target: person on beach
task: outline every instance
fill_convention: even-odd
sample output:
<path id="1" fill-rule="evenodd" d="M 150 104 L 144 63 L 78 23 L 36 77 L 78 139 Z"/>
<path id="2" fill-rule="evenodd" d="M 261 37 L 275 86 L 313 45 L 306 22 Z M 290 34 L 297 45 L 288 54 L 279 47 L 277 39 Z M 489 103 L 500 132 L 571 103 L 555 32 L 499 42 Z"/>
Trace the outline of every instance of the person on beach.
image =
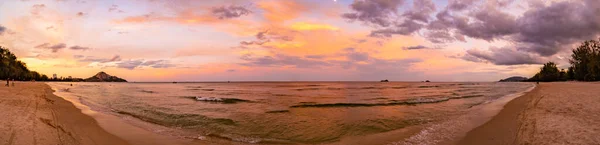
<path id="1" fill-rule="evenodd" d="M 13 82 L 11 82 L 13 87 L 15 86 L 14 80 L 15 81 L 14 79 L 10 80 Z"/>
<path id="2" fill-rule="evenodd" d="M 6 81 L 7 81 L 5 86 L 9 87 L 9 80 L 11 79 L 7 78 Z"/>

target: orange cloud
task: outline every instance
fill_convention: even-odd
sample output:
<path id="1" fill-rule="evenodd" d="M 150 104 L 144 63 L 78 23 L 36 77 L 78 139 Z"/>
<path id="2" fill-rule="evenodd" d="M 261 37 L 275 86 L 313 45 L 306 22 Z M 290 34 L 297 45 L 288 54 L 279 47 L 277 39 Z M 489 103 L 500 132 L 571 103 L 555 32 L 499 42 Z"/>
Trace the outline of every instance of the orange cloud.
<path id="1" fill-rule="evenodd" d="M 296 18 L 300 16 L 302 12 L 307 11 L 308 9 L 305 5 L 295 2 L 297 1 L 287 0 L 282 0 L 284 1 L 276 0 L 266 0 L 258 2 L 257 6 L 263 10 L 264 10 L 263 16 L 268 20 L 271 22 L 277 23 L 282 22 Z"/>
<path id="2" fill-rule="evenodd" d="M 290 26 L 292 30 L 303 31 L 320 30 L 331 30 L 335 31 L 340 29 L 339 28 L 331 25 L 325 24 L 310 23 L 304 22 L 297 22 L 299 23 L 295 23 Z"/>

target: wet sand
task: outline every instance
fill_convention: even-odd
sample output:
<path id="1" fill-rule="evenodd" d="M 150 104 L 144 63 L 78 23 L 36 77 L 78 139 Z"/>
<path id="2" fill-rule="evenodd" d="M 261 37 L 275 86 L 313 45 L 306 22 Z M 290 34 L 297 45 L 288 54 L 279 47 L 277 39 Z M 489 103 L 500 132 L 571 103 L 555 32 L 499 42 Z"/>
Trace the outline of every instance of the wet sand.
<path id="1" fill-rule="evenodd" d="M 95 145 L 99 144 L 122 145 L 128 145 L 127 142 L 107 132 L 99 126 L 93 118 L 84 114 L 71 103 L 63 99 L 52 94 L 53 90 L 47 85 L 43 83 L 21 82 L 17 82 L 15 87 L 5 87 L 3 84 L 0 88 L 0 114 L 3 117 L 0 120 L 0 144 L 11 145 L 25 145 L 48 144 L 73 145 Z"/>
<path id="2" fill-rule="evenodd" d="M 469 145 L 492 144 L 600 144 L 600 104 L 600 83 L 568 82 L 561 82 L 557 83 L 542 83 L 530 92 L 509 102 L 502 111 L 488 122 L 469 132 L 459 143 Z"/>

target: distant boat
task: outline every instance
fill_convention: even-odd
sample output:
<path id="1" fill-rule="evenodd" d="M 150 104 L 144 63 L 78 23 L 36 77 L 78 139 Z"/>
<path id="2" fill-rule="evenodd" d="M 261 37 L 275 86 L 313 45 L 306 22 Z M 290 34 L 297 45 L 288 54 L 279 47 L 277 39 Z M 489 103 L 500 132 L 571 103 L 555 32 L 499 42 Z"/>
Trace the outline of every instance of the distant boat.
<path id="1" fill-rule="evenodd" d="M 178 82 L 173 82 L 171 83 L 176 84 Z"/>
<path id="2" fill-rule="evenodd" d="M 431 82 L 428 80 L 424 81 L 427 82 Z"/>
<path id="3" fill-rule="evenodd" d="M 382 80 L 379 82 L 389 82 L 389 80 L 385 79 L 387 80 Z"/>

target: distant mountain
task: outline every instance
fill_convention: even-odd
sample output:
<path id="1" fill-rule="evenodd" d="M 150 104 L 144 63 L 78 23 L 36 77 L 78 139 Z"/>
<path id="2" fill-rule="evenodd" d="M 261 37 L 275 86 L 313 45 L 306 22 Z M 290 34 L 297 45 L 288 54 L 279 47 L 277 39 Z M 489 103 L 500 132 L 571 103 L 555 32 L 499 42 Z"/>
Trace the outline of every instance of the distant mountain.
<path id="1" fill-rule="evenodd" d="M 95 75 L 89 78 L 85 79 L 85 82 L 127 82 L 126 80 L 115 76 L 112 76 L 104 72 L 100 72 Z"/>
<path id="2" fill-rule="evenodd" d="M 520 82 L 525 81 L 529 78 L 518 76 L 512 76 L 514 77 L 510 77 L 505 79 L 500 80 L 499 82 Z"/>

